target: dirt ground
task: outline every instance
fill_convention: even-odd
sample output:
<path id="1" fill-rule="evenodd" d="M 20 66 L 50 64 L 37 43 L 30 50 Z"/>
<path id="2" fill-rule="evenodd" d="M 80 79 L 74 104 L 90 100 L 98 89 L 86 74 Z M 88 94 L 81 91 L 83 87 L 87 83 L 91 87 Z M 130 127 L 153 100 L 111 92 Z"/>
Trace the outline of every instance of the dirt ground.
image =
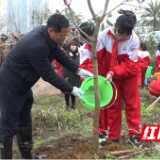
<path id="1" fill-rule="evenodd" d="M 35 151 L 37 154 L 46 155 L 47 155 L 47 159 L 97 159 L 97 158 L 102 159 L 114 159 L 119 157 L 124 156 L 127 154 L 126 151 L 131 150 L 132 150 L 132 152 L 142 151 L 144 149 L 133 150 L 131 143 L 129 141 L 125 141 L 129 138 L 125 137 L 123 138 L 120 144 L 117 144 L 113 143 L 109 140 L 104 144 L 101 146 L 100 147 L 99 154 L 98 152 L 97 157 L 95 157 L 94 151 L 92 145 L 92 139 L 90 138 L 84 137 L 81 139 L 79 135 L 69 136 L 67 136 L 59 140 L 53 142 L 49 144 L 46 144 L 42 146 Z M 154 145 L 150 142 L 146 143 L 143 143 L 144 147 L 151 147 Z M 117 151 L 120 152 L 122 151 L 122 153 L 118 153 L 117 155 Z M 126 148 L 126 144 L 128 144 L 127 146 Z"/>
<path id="2" fill-rule="evenodd" d="M 54 142 L 54 145 L 53 143 L 45 145 L 44 145 L 39 149 L 37 153 L 43 154 L 47 155 L 47 159 L 94 159 L 94 151 L 92 147 L 92 139 L 90 138 L 81 139 L 78 134 L 73 136 L 67 136 L 61 139 Z M 106 154 L 112 151 L 118 150 L 118 151 L 127 149 L 128 148 L 121 144 L 115 144 L 108 142 L 103 147 L 103 148 L 100 149 L 99 158 L 103 159 L 104 157 L 105 159 Z"/>
<path id="3" fill-rule="evenodd" d="M 34 85 L 32 89 L 33 89 L 33 92 L 34 96 L 45 95 L 50 95 L 61 94 L 60 90 L 56 88 L 47 82 L 46 83 L 43 79 L 39 79 L 39 81 Z"/>
<path id="4" fill-rule="evenodd" d="M 128 141 L 128 136 L 125 136 L 120 144 L 116 144 L 112 143 L 108 140 L 107 143 L 102 146 L 98 155 L 98 157 L 95 157 L 93 148 L 92 147 L 92 141 L 91 137 L 83 137 L 83 139 L 80 135 L 74 134 L 76 135 L 68 135 L 60 139 L 50 143 L 44 144 L 40 147 L 35 150 L 35 152 L 39 155 L 47 155 L 47 159 L 96 159 L 98 158 L 103 159 L 108 158 L 106 159 L 117 158 L 120 156 L 124 156 L 126 154 L 119 154 L 119 155 L 115 157 L 111 152 L 116 151 L 121 151 L 133 149 L 133 148 L 132 144 Z M 54 95 L 61 94 L 60 90 L 59 90 L 41 79 L 33 86 L 33 90 L 34 96 L 45 95 Z M 141 99 L 145 100 L 150 99 L 147 93 L 142 91 L 141 95 Z M 149 142 L 145 143 L 144 142 L 143 148 L 148 147 L 146 148 L 150 148 L 154 145 Z M 106 157 L 108 153 L 110 157 Z M 154 96 L 153 99 L 150 100 L 152 101 L 155 99 Z"/>

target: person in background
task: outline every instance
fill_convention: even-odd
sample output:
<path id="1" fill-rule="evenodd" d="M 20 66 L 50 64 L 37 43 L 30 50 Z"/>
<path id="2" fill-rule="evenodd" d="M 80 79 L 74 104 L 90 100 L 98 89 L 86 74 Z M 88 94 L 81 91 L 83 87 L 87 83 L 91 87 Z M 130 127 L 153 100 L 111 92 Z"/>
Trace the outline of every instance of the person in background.
<path id="1" fill-rule="evenodd" d="M 57 74 L 61 77 L 63 77 L 62 69 L 62 65 L 55 60 L 53 61 L 54 63 L 54 68 L 56 68 Z M 67 52 L 68 46 L 66 43 L 64 43 L 61 45 L 61 49 L 62 49 L 66 52 Z"/>
<path id="2" fill-rule="evenodd" d="M 61 45 L 61 47 L 66 53 L 68 49 L 68 44 L 64 43 Z"/>
<path id="3" fill-rule="evenodd" d="M 70 85 L 75 86 L 79 88 L 80 86 L 80 78 L 79 76 L 74 74 L 64 67 L 62 67 L 63 75 L 63 77 Z M 72 40 L 69 46 L 68 45 L 68 49 L 66 53 L 69 57 L 71 57 L 79 66 L 79 60 L 78 45 L 76 41 Z M 69 108 L 76 109 L 75 102 L 75 96 L 66 91 L 65 93 L 64 91 L 66 104 L 66 109 L 69 110 Z M 70 108 L 69 102 L 69 98 L 71 95 L 71 100 L 72 104 Z"/>
<path id="4" fill-rule="evenodd" d="M 6 34 L 2 33 L 1 35 L 0 42 L 0 67 L 1 67 L 10 49 L 10 45 L 7 45 L 6 40 L 7 42 L 8 36 Z"/>
<path id="5" fill-rule="evenodd" d="M 1 36 L 0 41 L 0 45 L 5 45 L 7 41 L 8 37 L 6 34 L 2 33 Z"/>
<path id="6" fill-rule="evenodd" d="M 138 52 L 138 61 L 139 65 L 140 69 L 139 67 L 138 81 L 138 85 L 142 87 L 144 87 L 145 76 L 147 69 L 147 68 L 149 65 L 151 61 L 150 55 L 146 48 L 146 44 L 145 42 L 141 42 L 140 45 L 140 50 Z"/>
<path id="7" fill-rule="evenodd" d="M 152 94 L 154 96 L 159 97 L 160 95 L 160 79 L 156 80 L 151 81 L 150 87 L 149 90 L 150 94 Z M 156 72 L 160 72 L 160 43 L 159 43 L 157 52 L 156 53 Z"/>
<path id="8" fill-rule="evenodd" d="M 11 33 L 11 40 L 10 45 L 10 49 L 12 49 L 15 44 L 16 44 L 19 39 L 19 36 L 15 33 Z"/>
<path id="9" fill-rule="evenodd" d="M 19 37 L 16 33 L 12 33 L 11 35 L 11 39 L 12 45 L 15 45 L 19 39 Z"/>
<path id="10" fill-rule="evenodd" d="M 91 61 L 92 55 L 92 48 L 90 44 L 89 44 L 90 42 L 90 41 L 84 34 L 80 33 L 80 34 L 83 38 L 84 39 L 86 40 L 86 43 L 82 45 L 79 49 L 80 57 L 80 64 L 81 68 L 88 70 L 89 69 L 88 67 L 90 59 Z M 92 37 L 94 33 L 94 28 L 95 30 L 94 26 L 92 26 L 89 22 L 86 22 L 82 23 L 79 27 L 80 29 L 90 37 Z M 83 80 L 81 77 L 81 82 L 82 84 Z M 88 41 L 89 43 L 87 43 Z"/>
<path id="11" fill-rule="evenodd" d="M 160 72 L 160 43 L 158 46 L 158 49 L 156 53 L 156 72 Z"/>
<path id="12" fill-rule="evenodd" d="M 23 34 L 20 34 L 19 39 L 23 37 L 25 34 L 21 33 Z"/>
<path id="13" fill-rule="evenodd" d="M 79 50 L 80 54 L 80 64 L 81 68 L 85 69 L 93 73 L 92 58 L 92 48 L 90 44 L 89 44 L 90 42 L 90 41 L 85 35 L 80 32 L 81 35 L 86 42 L 83 46 L 81 46 Z M 99 127 L 100 133 L 99 138 L 99 142 L 100 144 L 104 142 L 106 142 L 106 138 L 108 138 L 108 135 L 104 132 L 107 128 L 108 130 L 108 123 L 107 118 L 106 109 L 101 109 L 100 112 Z M 85 22 L 81 24 L 79 28 L 90 37 L 92 38 L 92 35 L 93 37 L 95 27 L 89 22 Z M 82 77 L 81 79 L 81 83 L 83 83 L 84 79 Z M 98 73 L 100 70 L 100 68 L 98 68 Z M 87 43 L 88 41 L 89 43 Z M 93 113 L 94 115 L 94 112 Z M 104 134 L 101 134 L 102 133 Z"/>
<path id="14" fill-rule="evenodd" d="M 61 77 L 63 77 L 62 67 L 63 66 L 54 59 L 53 64 L 54 69 L 56 69 L 56 73 Z M 65 43 L 64 42 L 61 46 L 61 50 L 62 48 L 66 53 L 68 49 L 68 45 Z M 64 94 L 61 90 L 62 96 L 64 96 Z"/>

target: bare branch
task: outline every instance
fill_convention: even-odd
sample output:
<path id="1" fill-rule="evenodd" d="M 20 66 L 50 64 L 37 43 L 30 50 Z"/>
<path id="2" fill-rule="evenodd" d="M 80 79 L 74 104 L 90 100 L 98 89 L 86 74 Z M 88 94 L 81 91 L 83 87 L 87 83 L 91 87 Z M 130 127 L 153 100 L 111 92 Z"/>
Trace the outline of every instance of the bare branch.
<path id="1" fill-rule="evenodd" d="M 70 4 L 71 6 L 72 0 L 70 0 L 69 6 Z"/>
<path id="2" fill-rule="evenodd" d="M 66 3 L 67 6 L 69 10 L 72 20 L 72 21 L 79 32 L 80 32 L 84 35 L 90 40 L 92 39 L 78 27 L 74 20 L 72 12 L 73 12 L 72 8 L 70 6 L 71 2 L 73 1 L 70 1 L 70 3 Z M 65 4 L 65 0 L 63 0 L 64 2 Z M 83 38 L 82 37 L 82 39 L 83 39 Z M 87 43 L 88 43 L 88 42 L 87 41 Z"/>
<path id="3" fill-rule="evenodd" d="M 125 0 L 125 1 L 121 3 L 108 12 L 103 16 L 106 16 L 107 15 L 120 6 L 126 3 L 127 2 L 133 1 L 131 0 Z"/>
<path id="4" fill-rule="evenodd" d="M 122 4 L 124 5 L 133 6 L 133 7 L 145 9 L 147 7 L 143 7 L 141 6 L 142 7 L 134 5 L 130 4 Z"/>
<path id="5" fill-rule="evenodd" d="M 102 22 L 105 16 L 108 6 L 109 0 L 106 0 L 106 1 L 103 12 L 102 16 L 100 18 L 100 22 Z"/>
<path id="6" fill-rule="evenodd" d="M 88 6 L 93 17 L 96 22 L 98 19 L 95 13 L 91 4 L 90 0 L 87 0 L 88 4 Z"/>

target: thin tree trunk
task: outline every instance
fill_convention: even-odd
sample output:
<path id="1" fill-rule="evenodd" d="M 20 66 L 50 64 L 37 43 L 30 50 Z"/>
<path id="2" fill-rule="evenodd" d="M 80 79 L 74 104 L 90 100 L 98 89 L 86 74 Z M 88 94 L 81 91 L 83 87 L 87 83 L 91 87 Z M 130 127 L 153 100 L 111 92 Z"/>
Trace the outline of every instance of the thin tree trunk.
<path id="1" fill-rule="evenodd" d="M 119 4 L 113 9 L 106 14 L 106 13 L 108 6 L 109 0 L 106 0 L 105 3 L 103 11 L 101 16 L 99 17 L 98 18 L 94 11 L 92 7 L 91 0 L 87 0 L 89 9 L 94 19 L 96 24 L 93 38 L 92 39 L 86 34 L 81 30 L 79 28 L 75 22 L 73 17 L 72 10 L 70 6 L 72 2 L 72 0 L 70 0 L 70 4 L 68 1 L 66 4 L 67 5 L 70 12 L 70 14 L 72 18 L 72 20 L 77 29 L 82 33 L 89 39 L 90 39 L 92 43 L 91 42 L 92 48 L 92 60 L 93 66 L 94 82 L 95 100 L 95 113 L 93 119 L 93 125 L 95 129 L 99 131 L 99 124 L 100 106 L 100 93 L 99 89 L 98 74 L 98 69 L 97 56 L 96 49 L 97 39 L 101 22 L 102 22 L 105 16 L 115 9 L 121 5 L 126 4 L 124 3 L 129 2 L 133 0 L 125 0 L 121 3 Z M 93 133 L 93 144 L 94 152 L 97 153 L 98 153 L 99 149 L 98 150 L 99 142 L 99 134 L 98 132 L 94 130 Z M 65 0 L 62 1 L 66 2 Z M 90 44 L 90 42 L 87 43 Z"/>
<path id="2" fill-rule="evenodd" d="M 100 95 L 98 79 L 98 67 L 97 58 L 96 47 L 98 34 L 100 26 L 100 22 L 96 22 L 96 26 L 93 39 L 92 42 L 92 59 L 93 67 L 94 79 L 94 83 L 95 99 L 95 111 L 93 121 L 93 125 L 97 131 L 98 129 L 99 131 L 99 122 L 100 106 Z M 98 153 L 99 149 L 98 151 L 99 141 L 99 133 L 94 130 L 93 131 L 93 146 L 95 153 Z"/>

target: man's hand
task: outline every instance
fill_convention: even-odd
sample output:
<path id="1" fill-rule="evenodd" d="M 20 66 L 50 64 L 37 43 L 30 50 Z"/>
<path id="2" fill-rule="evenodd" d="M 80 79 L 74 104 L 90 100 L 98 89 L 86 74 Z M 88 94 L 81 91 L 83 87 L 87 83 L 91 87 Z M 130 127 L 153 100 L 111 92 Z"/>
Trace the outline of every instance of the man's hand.
<path id="1" fill-rule="evenodd" d="M 73 87 L 73 89 L 71 93 L 72 94 L 75 96 L 80 97 L 78 98 L 82 99 L 81 96 L 82 95 L 84 94 L 79 88 L 75 87 Z"/>
<path id="2" fill-rule="evenodd" d="M 92 77 L 94 75 L 92 73 L 86 70 L 82 69 L 78 72 L 78 75 L 84 79 L 89 78 L 87 77 Z"/>
<path id="3" fill-rule="evenodd" d="M 109 72 L 106 76 L 105 81 L 113 82 L 112 81 L 112 76 Z"/>

